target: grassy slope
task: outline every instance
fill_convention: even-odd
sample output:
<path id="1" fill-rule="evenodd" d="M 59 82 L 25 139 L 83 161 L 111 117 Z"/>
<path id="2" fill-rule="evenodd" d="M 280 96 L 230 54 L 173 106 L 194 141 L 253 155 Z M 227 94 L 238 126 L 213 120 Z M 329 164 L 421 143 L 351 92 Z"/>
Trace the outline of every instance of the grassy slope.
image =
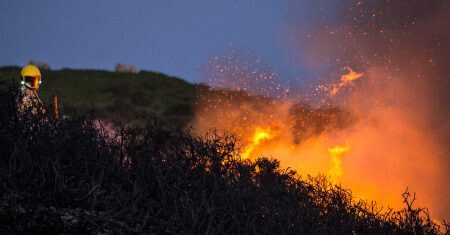
<path id="1" fill-rule="evenodd" d="M 102 118 L 112 120 L 141 122 L 147 117 L 155 114 L 163 121 L 178 126 L 184 126 L 192 116 L 193 105 L 195 96 L 195 86 L 181 79 L 154 72 L 142 71 L 136 74 L 129 74 L 98 70 L 83 70 L 64 69 L 51 71 L 43 71 L 43 83 L 39 92 L 41 98 L 46 105 L 50 104 L 52 95 L 58 95 L 62 112 L 72 114 L 76 113 L 84 114 L 95 108 L 95 114 Z M 0 85 L 4 85 L 11 81 L 19 82 L 20 67 L 1 67 L 0 72 Z"/>

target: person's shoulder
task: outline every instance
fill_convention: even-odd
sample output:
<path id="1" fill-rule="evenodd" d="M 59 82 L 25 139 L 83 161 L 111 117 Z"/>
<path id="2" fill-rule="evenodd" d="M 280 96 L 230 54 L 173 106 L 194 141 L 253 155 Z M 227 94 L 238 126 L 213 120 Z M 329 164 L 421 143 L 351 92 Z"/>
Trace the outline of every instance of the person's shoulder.
<path id="1" fill-rule="evenodd" d="M 28 89 L 27 90 L 24 86 L 20 86 L 19 90 L 21 94 L 26 94 L 29 92 L 27 91 Z"/>
<path id="2" fill-rule="evenodd" d="M 20 89 L 20 93 L 22 96 L 26 96 L 26 97 L 30 96 L 31 97 L 35 96 L 33 91 L 32 91 L 24 86 L 21 86 Z"/>

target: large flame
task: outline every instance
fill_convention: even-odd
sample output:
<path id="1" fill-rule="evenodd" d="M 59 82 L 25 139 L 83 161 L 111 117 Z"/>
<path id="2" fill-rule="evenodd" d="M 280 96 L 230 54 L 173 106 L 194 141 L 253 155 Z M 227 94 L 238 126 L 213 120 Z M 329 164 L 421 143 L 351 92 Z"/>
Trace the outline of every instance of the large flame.
<path id="1" fill-rule="evenodd" d="M 276 139 L 281 137 L 281 133 L 273 130 L 272 127 L 267 127 L 265 128 L 257 126 L 254 131 L 244 149 L 241 155 L 242 159 L 255 159 L 259 157 L 258 153 L 262 154 L 270 152 L 277 148 L 288 148 L 292 151 L 297 152 L 302 151 L 294 145 L 281 147 L 283 139 Z M 345 145 L 336 145 L 332 147 L 328 147 L 327 151 L 330 157 L 328 162 L 329 168 L 326 174 L 331 180 L 334 185 L 340 183 L 342 175 L 344 174 L 344 171 L 341 158 L 348 154 L 350 147 L 348 143 Z M 308 172 L 313 173 L 320 173 L 320 169 L 316 169 L 310 167 Z M 268 141 L 272 140 L 275 139 L 275 143 L 270 144 Z M 276 151 L 278 155 L 281 149 Z M 312 171 L 310 170 L 315 169 Z"/>

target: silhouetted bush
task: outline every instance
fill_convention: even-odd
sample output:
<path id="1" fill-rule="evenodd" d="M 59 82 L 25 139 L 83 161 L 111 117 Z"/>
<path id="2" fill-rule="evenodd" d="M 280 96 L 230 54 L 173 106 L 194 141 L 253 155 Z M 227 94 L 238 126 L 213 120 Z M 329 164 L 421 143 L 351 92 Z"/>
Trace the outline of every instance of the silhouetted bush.
<path id="1" fill-rule="evenodd" d="M 333 185 L 324 177 L 311 177 L 300 180 L 294 171 L 280 168 L 278 161 L 261 158 L 255 161 L 244 161 L 239 158 L 239 148 L 235 137 L 213 133 L 199 138 L 188 131 L 162 128 L 156 120 L 149 120 L 146 128 L 129 127 L 113 130 L 106 128 L 102 123 L 86 118 L 70 118 L 55 120 L 49 115 L 17 115 L 15 109 L 15 89 L 0 91 L 0 233 L 18 232 L 69 233 L 99 232 L 108 233 L 229 233 L 235 234 L 262 233 L 302 234 L 311 233 L 373 234 L 378 233 L 439 234 L 438 225 L 431 221 L 426 210 L 413 208 L 410 194 L 404 194 L 406 209 L 399 211 L 380 212 L 374 204 L 354 200 L 350 191 Z"/>

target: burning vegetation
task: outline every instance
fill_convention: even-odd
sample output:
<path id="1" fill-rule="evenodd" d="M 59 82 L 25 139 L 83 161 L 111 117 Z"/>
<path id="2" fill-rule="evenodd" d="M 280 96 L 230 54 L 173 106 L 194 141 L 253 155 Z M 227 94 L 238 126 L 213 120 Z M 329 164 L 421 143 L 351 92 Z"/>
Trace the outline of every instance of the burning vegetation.
<path id="1" fill-rule="evenodd" d="M 201 133 L 213 129 L 235 134 L 241 142 L 241 150 L 243 158 L 256 159 L 261 156 L 278 159 L 282 166 L 294 169 L 303 175 L 325 174 L 333 183 L 349 187 L 357 198 L 375 200 L 385 207 L 401 208 L 403 200 L 400 196 L 406 187 L 418 193 L 417 202 L 435 211 L 434 218 L 448 218 L 450 209 L 449 166 L 449 147 L 450 134 L 448 114 L 450 88 L 448 64 L 450 34 L 445 22 L 450 9 L 447 2 L 414 1 L 410 4 L 388 1 L 373 3 L 362 1 L 346 1 L 338 13 L 338 21 L 327 14 L 327 7 L 320 3 L 315 4 L 310 17 L 321 16 L 314 27 L 305 29 L 297 25 L 299 15 L 287 16 L 288 25 L 295 34 L 287 36 L 298 41 L 288 41 L 288 48 L 296 48 L 294 43 L 303 45 L 304 50 L 298 56 L 312 69 L 317 69 L 320 78 L 312 92 L 297 92 L 294 87 L 285 86 L 277 72 L 261 59 L 234 51 L 214 58 L 206 64 L 202 81 L 214 87 L 200 91 L 197 100 L 196 120 L 191 124 Z M 297 9 L 293 2 L 290 9 Z"/>
<path id="2" fill-rule="evenodd" d="M 306 233 L 398 233 L 439 234 L 439 225 L 431 220 L 427 210 L 412 206 L 416 197 L 406 191 L 404 195 L 405 209 L 382 211 L 375 204 L 355 199 L 350 191 L 331 183 L 324 177 L 298 178 L 295 171 L 281 168 L 279 161 L 260 158 L 249 160 L 241 160 L 236 139 L 231 136 L 211 133 L 204 137 L 197 137 L 189 132 L 167 129 L 150 120 L 146 128 L 128 127 L 116 131 L 113 135 L 98 122 L 88 118 L 55 119 L 49 114 L 27 115 L 17 118 L 15 110 L 16 91 L 0 90 L 0 198 L 0 232 L 5 233 L 178 233 L 272 233 L 276 231 L 293 234 Z M 329 150 L 339 158 L 345 151 L 336 146 Z M 269 134 L 261 134 L 260 140 L 268 138 Z"/>
<path id="3" fill-rule="evenodd" d="M 435 234 L 440 232 L 437 220 L 450 217 L 450 179 L 449 66 L 450 34 L 448 28 L 449 3 L 445 1 L 417 1 L 403 2 L 386 0 L 374 3 L 362 1 L 344 1 L 334 16 L 327 15 L 326 7 L 319 3 L 305 17 L 320 16 L 315 26 L 307 29 L 300 27 L 295 3 L 289 8 L 296 14 L 287 16 L 287 49 L 299 44 L 304 46 L 299 55 L 307 66 L 316 71 L 320 80 L 311 85 L 313 91 L 303 92 L 284 84 L 275 70 L 260 59 L 234 52 L 213 58 L 205 67 L 202 81 L 208 85 L 197 85 L 194 120 L 190 124 L 199 137 L 189 132 L 164 129 L 152 121 L 147 128 L 124 128 L 109 136 L 89 119 L 66 120 L 59 122 L 38 121 L 43 117 L 32 117 L 28 123 L 21 123 L 12 115 L 11 94 L 2 91 L 0 124 L 2 199 L 0 218 L 5 232 L 32 229 L 85 232 L 84 228 L 99 231 L 115 228 L 120 232 L 203 233 L 272 233 L 279 230 L 288 233 L 396 233 Z M 433 214 L 424 209 L 413 207 L 413 203 L 429 207 Z M 445 232 L 448 228 L 444 221 L 440 229 Z M 36 217 L 43 212 L 47 217 Z"/>

